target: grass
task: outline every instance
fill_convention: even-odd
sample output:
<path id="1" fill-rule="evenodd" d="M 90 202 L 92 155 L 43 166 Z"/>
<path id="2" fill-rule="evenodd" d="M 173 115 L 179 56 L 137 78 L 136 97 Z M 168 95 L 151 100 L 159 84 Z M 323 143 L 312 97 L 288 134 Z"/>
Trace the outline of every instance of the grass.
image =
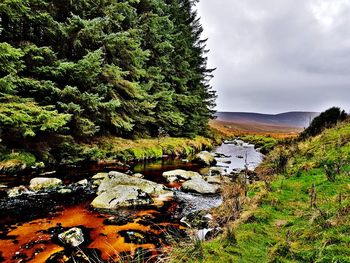
<path id="1" fill-rule="evenodd" d="M 22 169 L 28 167 L 30 167 L 36 164 L 36 159 L 34 155 L 28 152 L 18 151 L 19 152 L 12 151 L 14 152 L 2 151 L 4 152 L 0 152 L 0 170 L 4 173 L 8 172 L 15 171 L 20 168 Z"/>
<path id="2" fill-rule="evenodd" d="M 325 130 L 322 134 L 303 142 L 291 142 L 285 145 L 277 147 L 267 156 L 259 171 L 279 171 L 271 174 L 270 192 L 266 190 L 263 182 L 257 182 L 249 187 L 248 196 L 242 205 L 242 210 L 239 219 L 229 222 L 226 226 L 226 233 L 208 242 L 201 244 L 201 258 L 196 258 L 187 253 L 185 260 L 177 262 L 319 262 L 336 262 L 341 263 L 350 262 L 350 122 L 345 122 L 334 128 Z M 333 164 L 333 170 L 337 163 L 341 170 L 336 175 L 334 181 L 330 181 L 325 173 L 324 164 Z M 282 155 L 288 157 L 284 169 L 277 169 L 279 164 L 276 160 Z M 174 249 L 175 258 L 182 258 L 181 250 Z M 233 212 L 223 207 L 221 211 Z M 315 196 L 314 203 L 311 202 L 311 196 Z M 311 195 L 313 188 L 316 195 Z"/>
<path id="3" fill-rule="evenodd" d="M 170 137 L 132 140 L 114 137 L 103 137 L 95 138 L 93 141 L 83 145 L 85 149 L 85 155 L 92 156 L 89 158 L 93 160 L 106 159 L 116 159 L 124 161 L 154 159 L 160 158 L 164 155 L 177 156 L 182 156 L 184 157 L 205 149 L 212 149 L 215 144 L 213 140 L 205 137 L 198 136 L 192 139 L 188 138 L 178 138 Z M 93 154 L 89 153 L 93 152 Z"/>

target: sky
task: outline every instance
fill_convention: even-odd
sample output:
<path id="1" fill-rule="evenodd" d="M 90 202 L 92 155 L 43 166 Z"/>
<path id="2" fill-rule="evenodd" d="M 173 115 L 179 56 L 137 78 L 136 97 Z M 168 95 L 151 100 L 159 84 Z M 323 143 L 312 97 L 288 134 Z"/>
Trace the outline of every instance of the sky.
<path id="1" fill-rule="evenodd" d="M 236 111 L 270 113 L 277 113 L 289 111 L 322 111 L 332 106 L 338 106 L 350 112 L 350 0 L 201 0 L 197 5 L 198 11 L 204 30 L 202 37 L 208 38 L 207 47 L 210 51 L 208 55 L 208 65 L 212 68 L 217 68 L 211 81 L 213 88 L 218 93 L 217 106 L 217 111 Z"/>

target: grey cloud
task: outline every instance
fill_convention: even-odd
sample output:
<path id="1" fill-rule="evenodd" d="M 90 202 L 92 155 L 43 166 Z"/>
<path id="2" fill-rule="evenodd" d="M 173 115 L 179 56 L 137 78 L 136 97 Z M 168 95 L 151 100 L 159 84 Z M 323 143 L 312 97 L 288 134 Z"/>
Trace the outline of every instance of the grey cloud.
<path id="1" fill-rule="evenodd" d="M 204 36 L 209 38 L 208 42 L 209 54 L 209 66 L 217 68 L 212 84 L 219 94 L 217 110 L 273 112 L 296 110 L 305 110 L 320 111 L 330 106 L 337 105 L 346 109 L 350 109 L 350 1 L 346 0 L 243 0 L 202 0 L 198 6 L 204 29 Z"/>

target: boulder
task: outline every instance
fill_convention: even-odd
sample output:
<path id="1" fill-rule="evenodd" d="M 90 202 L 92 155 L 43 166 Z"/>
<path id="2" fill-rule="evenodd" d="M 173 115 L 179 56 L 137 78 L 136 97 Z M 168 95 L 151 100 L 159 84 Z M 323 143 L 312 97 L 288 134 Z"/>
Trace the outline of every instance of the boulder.
<path id="1" fill-rule="evenodd" d="M 211 184 L 210 184 L 203 179 L 201 178 L 194 178 L 182 184 L 182 190 L 186 191 L 199 193 L 202 194 L 214 194 L 218 192 L 219 188 L 219 186 Z"/>
<path id="2" fill-rule="evenodd" d="M 36 191 L 45 190 L 54 189 L 62 185 L 62 180 L 55 178 L 37 177 L 32 179 L 31 179 L 29 187 L 30 190 Z"/>
<path id="3" fill-rule="evenodd" d="M 195 157 L 193 161 L 201 165 L 206 166 L 211 166 L 216 164 L 217 163 L 214 157 L 207 151 L 203 151 L 199 153 L 195 156 Z"/>
<path id="4" fill-rule="evenodd" d="M 97 193 L 98 195 L 109 190 L 114 188 L 117 186 L 132 186 L 136 187 L 150 195 L 156 196 L 163 195 L 171 195 L 174 193 L 171 191 L 165 190 L 163 185 L 159 184 L 143 179 L 131 176 L 126 174 L 120 173 L 114 173 L 110 172 L 111 178 L 109 177 L 104 178 L 98 188 Z"/>
<path id="5" fill-rule="evenodd" d="M 74 227 L 58 235 L 59 240 L 66 245 L 68 245 L 72 247 L 77 247 L 83 243 L 84 241 L 84 236 L 82 231 L 80 228 Z"/>
<path id="6" fill-rule="evenodd" d="M 189 171 L 178 169 L 174 170 L 173 170 L 165 172 L 162 175 L 167 181 L 168 182 L 170 183 L 181 180 L 188 180 L 194 178 L 202 178 L 202 176 L 197 172 Z"/>
<path id="7" fill-rule="evenodd" d="M 126 207 L 144 205 L 152 203 L 152 199 L 149 194 L 143 191 L 139 188 L 135 186 L 122 185 L 118 185 L 105 191 L 100 194 L 92 201 L 91 206 L 95 208 L 104 209 L 116 209 L 122 207 Z"/>

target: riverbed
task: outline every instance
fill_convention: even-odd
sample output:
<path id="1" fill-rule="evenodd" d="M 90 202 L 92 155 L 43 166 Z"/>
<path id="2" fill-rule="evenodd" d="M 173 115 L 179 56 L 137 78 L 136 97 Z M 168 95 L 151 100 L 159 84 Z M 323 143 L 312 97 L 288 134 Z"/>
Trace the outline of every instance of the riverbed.
<path id="1" fill-rule="evenodd" d="M 154 259 L 158 256 L 160 251 L 170 244 L 175 238 L 186 238 L 186 225 L 180 222 L 184 216 L 194 211 L 205 210 L 221 205 L 221 195 L 212 195 L 208 196 L 181 192 L 179 183 L 168 184 L 162 176 L 162 172 L 177 169 L 182 169 L 206 173 L 201 167 L 186 160 L 164 158 L 163 160 L 134 164 L 130 167 L 121 167 L 114 164 L 93 164 L 76 167 L 59 167 L 53 172 L 46 171 L 46 176 L 61 178 L 65 184 L 71 184 L 80 180 L 90 177 L 98 172 L 106 172 L 114 170 L 125 172 L 142 173 L 146 179 L 158 183 L 163 184 L 173 190 L 176 198 L 164 199 L 146 207 L 130 209 L 119 209 L 113 212 L 92 210 L 90 206 L 91 201 L 95 196 L 94 192 L 80 189 L 73 193 L 62 195 L 55 195 L 49 198 L 42 196 L 23 196 L 10 205 L 14 207 L 0 210 L 0 262 L 64 262 L 70 252 L 57 238 L 57 234 L 73 227 L 78 227 L 83 229 L 85 240 L 81 247 L 82 251 L 79 261 L 84 262 L 84 255 L 96 259 L 96 263 L 102 260 L 118 261 L 130 257 L 142 259 Z M 226 173 L 237 172 L 245 168 L 254 169 L 261 161 L 263 157 L 252 145 L 237 140 L 220 146 L 212 153 L 217 156 L 218 166 L 226 169 Z M 14 187 L 20 185 L 27 185 L 30 179 L 39 175 L 34 173 L 13 178 L 0 177 L 0 183 L 8 187 Z M 0 197 L 0 202 L 8 199 L 3 193 Z"/>

